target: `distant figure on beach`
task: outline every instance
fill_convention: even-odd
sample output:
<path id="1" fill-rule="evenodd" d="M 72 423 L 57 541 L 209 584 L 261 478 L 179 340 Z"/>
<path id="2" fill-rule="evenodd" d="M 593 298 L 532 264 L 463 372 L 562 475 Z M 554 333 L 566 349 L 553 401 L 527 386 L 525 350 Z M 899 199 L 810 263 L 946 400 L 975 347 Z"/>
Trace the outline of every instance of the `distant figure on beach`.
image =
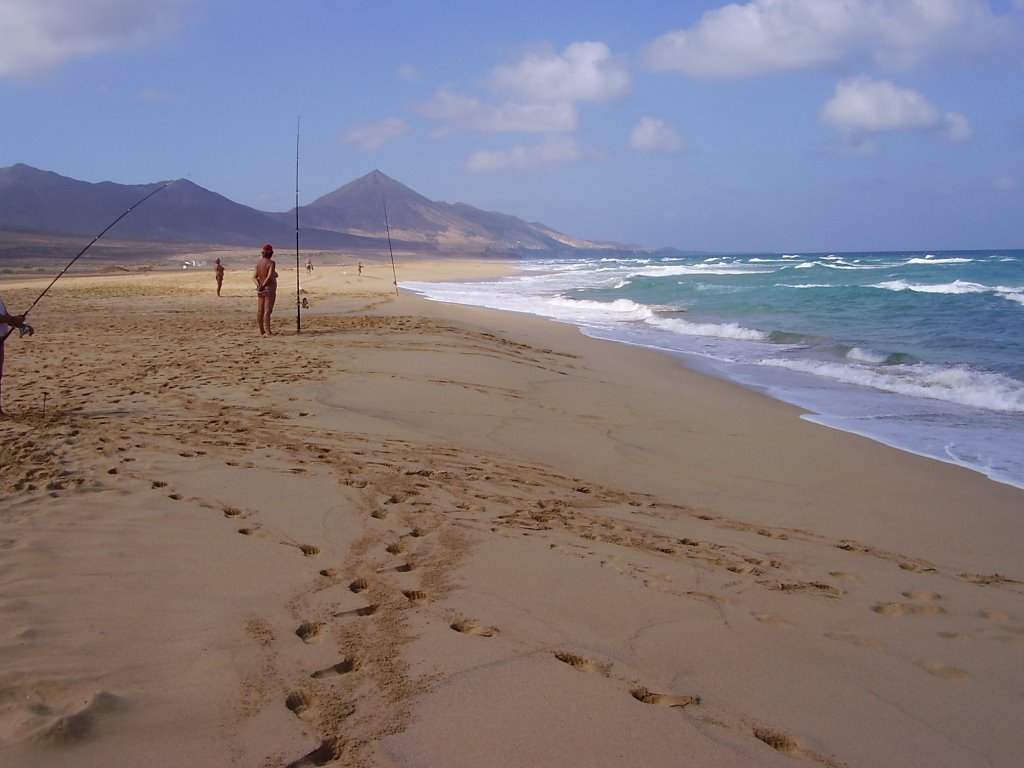
<path id="1" fill-rule="evenodd" d="M 313 270 L 313 264 L 311 258 L 307 257 L 306 264 L 306 269 L 307 273 L 311 273 Z"/>
<path id="2" fill-rule="evenodd" d="M 358 266 L 358 275 L 361 276 L 363 269 L 363 263 L 359 261 Z"/>
<path id="3" fill-rule="evenodd" d="M 217 287 L 217 295 L 221 297 L 221 292 L 224 276 L 225 269 L 221 262 L 220 258 L 215 259 L 215 266 L 214 268 Z"/>
<path id="4" fill-rule="evenodd" d="M 14 315 L 8 314 L 2 299 L 0 297 L 0 340 L 0 359 L 0 396 L 2 396 L 2 386 L 4 359 L 5 336 L 7 335 L 11 327 L 16 328 L 20 328 L 24 325 L 25 315 Z M 0 400 L 0 417 L 5 416 L 2 407 L 2 400 Z"/>
<path id="5" fill-rule="evenodd" d="M 256 264 L 253 276 L 258 295 L 258 325 L 262 336 L 271 336 L 271 317 L 276 299 L 277 278 L 276 263 L 273 258 L 273 247 L 269 244 L 264 244 L 261 258 Z"/>

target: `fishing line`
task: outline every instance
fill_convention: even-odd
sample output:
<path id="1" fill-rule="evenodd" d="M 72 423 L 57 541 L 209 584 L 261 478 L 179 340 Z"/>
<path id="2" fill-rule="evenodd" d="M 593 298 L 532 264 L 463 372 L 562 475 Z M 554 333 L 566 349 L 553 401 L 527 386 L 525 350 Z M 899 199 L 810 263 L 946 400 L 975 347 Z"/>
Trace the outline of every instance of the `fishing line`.
<path id="1" fill-rule="evenodd" d="M 47 293 L 53 286 L 71 267 L 78 259 L 82 256 L 108 231 L 137 207 L 176 181 L 176 179 L 164 183 L 156 189 L 147 194 L 122 213 L 106 227 L 87 245 L 73 258 L 32 303 L 22 315 L 26 316 Z M 15 329 L 12 325 L 0 340 L 0 344 L 7 339 Z"/>

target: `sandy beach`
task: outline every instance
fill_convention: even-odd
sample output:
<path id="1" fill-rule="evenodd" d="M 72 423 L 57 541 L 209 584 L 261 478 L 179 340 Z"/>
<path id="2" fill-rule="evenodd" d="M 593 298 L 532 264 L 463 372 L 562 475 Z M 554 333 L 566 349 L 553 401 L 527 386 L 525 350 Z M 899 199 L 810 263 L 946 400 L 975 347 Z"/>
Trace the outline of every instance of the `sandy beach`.
<path id="1" fill-rule="evenodd" d="M 961 468 L 905 453 L 800 419 L 800 410 L 689 369 L 654 352 L 587 338 L 574 328 L 523 316 L 434 303 L 395 290 L 390 264 L 320 267 L 300 277 L 308 304 L 296 334 L 295 270 L 283 268 L 273 338 L 258 336 L 249 255 L 230 259 L 222 298 L 210 270 L 63 278 L 30 315 L 36 336 L 8 339 L 0 446 L 0 763 L 7 768 L 118 766 L 590 766 L 1018 766 L 1024 747 L 1024 492 Z M 399 266 L 401 281 L 485 277 L 510 268 L 500 263 L 453 261 Z M 51 278 L 3 278 L 0 290 L 12 312 L 29 305 Z"/>

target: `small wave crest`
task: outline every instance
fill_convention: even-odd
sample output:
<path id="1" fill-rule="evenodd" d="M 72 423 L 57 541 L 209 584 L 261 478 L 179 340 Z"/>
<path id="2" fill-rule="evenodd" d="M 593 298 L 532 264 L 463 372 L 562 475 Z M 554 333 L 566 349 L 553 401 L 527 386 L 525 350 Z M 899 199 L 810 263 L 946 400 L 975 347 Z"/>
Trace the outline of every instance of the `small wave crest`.
<path id="1" fill-rule="evenodd" d="M 1024 383 L 1000 374 L 975 370 L 962 366 L 947 367 L 921 363 L 906 365 L 860 365 L 808 360 L 776 359 L 763 359 L 760 364 L 802 372 L 853 385 L 866 386 L 885 391 L 916 397 L 922 397 L 995 411 L 1024 413 Z"/>
<path id="2" fill-rule="evenodd" d="M 1015 302 L 1024 304 L 1024 287 L 998 286 L 991 286 L 979 283 L 960 280 L 956 280 L 950 283 L 934 284 L 915 283 L 904 280 L 893 280 L 875 284 L 869 287 L 897 292 L 906 291 L 934 294 L 957 295 L 972 295 L 990 293 Z"/>
<path id="3" fill-rule="evenodd" d="M 746 328 L 735 323 L 697 323 L 675 318 L 655 317 L 646 320 L 651 325 L 678 334 L 686 336 L 697 336 L 754 341 L 764 341 L 768 339 L 768 334 L 758 330 Z"/>
<path id="4" fill-rule="evenodd" d="M 958 257 L 942 258 L 938 258 L 932 255 L 929 255 L 923 258 L 917 257 L 909 259 L 905 264 L 912 265 L 960 264 L 974 262 L 974 259 Z"/>
<path id="5" fill-rule="evenodd" d="M 618 299 L 609 302 L 575 299 L 563 296 L 557 296 L 548 301 L 549 306 L 563 310 L 567 310 L 569 315 L 575 318 L 610 316 L 617 320 L 644 320 L 654 316 L 654 310 L 647 306 L 628 299 Z"/>

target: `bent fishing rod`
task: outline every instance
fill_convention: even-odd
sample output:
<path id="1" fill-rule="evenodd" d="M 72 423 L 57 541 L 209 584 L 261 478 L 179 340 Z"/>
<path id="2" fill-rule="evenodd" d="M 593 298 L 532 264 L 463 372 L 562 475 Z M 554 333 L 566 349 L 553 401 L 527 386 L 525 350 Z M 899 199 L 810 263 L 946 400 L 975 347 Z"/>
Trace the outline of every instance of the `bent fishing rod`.
<path id="1" fill-rule="evenodd" d="M 73 258 L 32 303 L 22 315 L 26 316 L 50 290 L 53 286 L 74 264 L 84 254 L 108 231 L 140 205 L 173 183 L 178 180 L 171 180 L 164 183 L 156 189 L 147 194 L 122 213 L 98 234 Z M 14 326 L 10 326 L 7 332 L 0 339 L 0 343 L 4 342 L 14 331 Z M 24 326 L 29 329 L 27 333 L 32 334 L 31 326 Z"/>
<path id="2" fill-rule="evenodd" d="M 399 291 L 397 283 L 397 276 L 390 235 L 390 231 L 387 214 L 386 203 L 382 195 L 382 203 L 384 211 L 384 216 L 387 234 L 389 249 L 393 271 L 394 285 L 395 285 L 396 295 L 398 295 Z"/>

